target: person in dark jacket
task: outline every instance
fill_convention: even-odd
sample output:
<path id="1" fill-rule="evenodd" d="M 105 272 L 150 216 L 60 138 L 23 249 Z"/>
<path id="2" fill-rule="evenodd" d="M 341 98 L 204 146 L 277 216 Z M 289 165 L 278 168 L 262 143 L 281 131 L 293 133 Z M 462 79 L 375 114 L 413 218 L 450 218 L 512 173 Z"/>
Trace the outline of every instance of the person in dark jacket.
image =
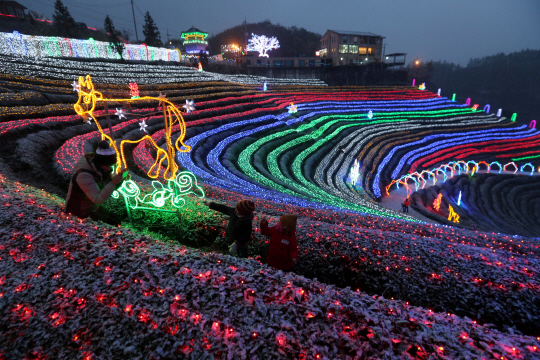
<path id="1" fill-rule="evenodd" d="M 270 228 L 267 219 L 263 216 L 260 223 L 261 233 L 262 235 L 271 237 L 268 251 L 267 264 L 278 270 L 289 271 L 298 261 L 298 250 L 296 234 L 297 215 L 291 214 L 280 216 L 280 222 Z"/>
<path id="2" fill-rule="evenodd" d="M 236 252 L 239 257 L 246 258 L 248 257 L 248 247 L 252 234 L 252 221 L 254 217 L 253 212 L 255 209 L 255 205 L 253 201 L 249 200 L 243 200 L 237 203 L 235 208 L 205 200 L 205 204 L 211 209 L 222 213 L 229 216 L 229 222 L 226 231 L 225 239 L 228 245 L 236 245 Z"/>
<path id="3" fill-rule="evenodd" d="M 121 220 L 113 214 L 100 206 L 103 202 L 107 200 L 116 188 L 120 186 L 123 180 L 123 173 L 112 175 L 113 165 L 116 164 L 116 151 L 110 146 L 108 141 L 104 140 L 99 142 L 98 147 L 95 153 L 88 153 L 81 157 L 75 165 L 73 175 L 70 183 L 66 200 L 65 211 L 81 218 L 85 218 L 89 217 L 94 220 L 99 220 L 116 226 L 120 224 Z"/>

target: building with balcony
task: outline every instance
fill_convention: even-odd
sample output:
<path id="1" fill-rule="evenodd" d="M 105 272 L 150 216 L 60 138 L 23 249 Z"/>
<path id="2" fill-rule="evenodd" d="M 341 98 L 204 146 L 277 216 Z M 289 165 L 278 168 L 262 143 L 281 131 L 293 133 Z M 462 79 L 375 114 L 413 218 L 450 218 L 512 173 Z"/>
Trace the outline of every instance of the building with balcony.
<path id="1" fill-rule="evenodd" d="M 4 15 L 14 17 L 24 18 L 25 16 L 25 10 L 28 9 L 24 6 L 15 1 L 0 1 L 0 15 Z"/>
<path id="2" fill-rule="evenodd" d="M 383 36 L 378 35 L 368 32 L 356 32 L 348 31 L 328 30 L 321 39 L 321 49 L 319 53 L 321 64 L 323 66 L 352 65 L 360 65 L 372 63 L 381 63 L 383 55 Z"/>
<path id="3" fill-rule="evenodd" d="M 183 44 L 185 48 L 185 53 L 189 55 L 194 55 L 198 54 L 202 51 L 208 54 L 207 47 L 209 43 L 205 40 L 209 33 L 205 33 L 198 29 L 193 26 L 188 31 L 182 32 L 181 37 L 184 41 Z"/>

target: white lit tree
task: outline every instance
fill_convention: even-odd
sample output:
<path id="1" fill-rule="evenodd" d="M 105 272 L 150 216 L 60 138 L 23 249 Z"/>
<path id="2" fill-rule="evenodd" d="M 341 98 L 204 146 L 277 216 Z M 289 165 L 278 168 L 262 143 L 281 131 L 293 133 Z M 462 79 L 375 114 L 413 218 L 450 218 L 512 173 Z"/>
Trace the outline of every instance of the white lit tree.
<path id="1" fill-rule="evenodd" d="M 259 57 L 270 57 L 266 52 L 270 50 L 280 48 L 279 41 L 274 37 L 269 38 L 264 35 L 256 35 L 252 33 L 252 38 L 248 40 L 248 44 L 245 51 L 255 51 L 259 52 Z"/>

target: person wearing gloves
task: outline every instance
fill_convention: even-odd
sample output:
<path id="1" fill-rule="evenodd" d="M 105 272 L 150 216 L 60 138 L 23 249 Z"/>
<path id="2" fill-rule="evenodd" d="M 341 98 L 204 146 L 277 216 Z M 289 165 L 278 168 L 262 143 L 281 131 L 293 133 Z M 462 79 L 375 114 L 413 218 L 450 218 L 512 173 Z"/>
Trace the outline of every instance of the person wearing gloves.
<path id="1" fill-rule="evenodd" d="M 124 178 L 123 173 L 112 175 L 113 167 L 116 163 L 116 151 L 110 146 L 108 141 L 104 140 L 98 143 L 98 147 L 94 153 L 88 153 L 81 157 L 75 165 L 66 200 L 65 211 L 81 218 L 85 218 L 89 217 L 94 220 L 99 220 L 116 226 L 120 224 L 121 220 L 113 214 L 99 206 L 109 198 L 115 189 L 120 186 Z"/>
<path id="2" fill-rule="evenodd" d="M 264 216 L 261 220 L 260 225 L 262 235 L 270 237 L 270 241 L 267 259 L 267 264 L 278 270 L 289 271 L 298 261 L 298 250 L 296 234 L 297 215 L 291 214 L 286 215 L 282 215 L 279 222 L 270 228 L 267 220 Z"/>
<path id="3" fill-rule="evenodd" d="M 255 205 L 253 201 L 249 200 L 245 200 L 239 201 L 235 207 L 231 207 L 206 200 L 205 199 L 205 204 L 211 209 L 222 213 L 229 216 L 229 222 L 226 231 L 225 239 L 228 245 L 232 245 L 231 253 L 236 253 L 239 257 L 246 258 L 248 257 L 248 246 L 252 236 L 252 223 L 254 216 Z"/>

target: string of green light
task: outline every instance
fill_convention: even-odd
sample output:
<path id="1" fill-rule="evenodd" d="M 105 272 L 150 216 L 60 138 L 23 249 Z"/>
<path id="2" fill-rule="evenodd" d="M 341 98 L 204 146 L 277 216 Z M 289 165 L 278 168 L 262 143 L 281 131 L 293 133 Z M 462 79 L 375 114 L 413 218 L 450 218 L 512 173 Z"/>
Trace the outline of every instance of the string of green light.
<path id="1" fill-rule="evenodd" d="M 290 186 L 310 195 L 310 199 L 325 200 L 323 202 L 339 207 L 366 213 L 371 213 L 377 215 L 388 216 L 391 214 L 370 209 L 366 207 L 343 199 L 334 195 L 329 194 L 305 179 L 296 157 L 293 163 L 293 175 L 303 183 L 302 185 L 287 177 L 282 173 L 277 160 L 281 153 L 299 144 L 313 139 L 320 136 L 323 131 L 339 121 L 335 120 L 326 124 L 316 131 L 318 134 L 314 137 L 315 131 L 313 134 L 304 136 L 282 145 L 268 154 L 267 158 L 267 162 L 270 172 L 274 177 Z M 364 126 L 383 123 L 396 122 L 395 120 L 388 120 L 384 121 L 369 121 L 342 126 L 335 130 L 324 138 L 319 140 L 300 154 L 304 154 L 304 158 L 310 153 L 317 150 L 320 147 L 337 136 L 345 129 L 361 125 Z M 401 119 L 397 121 L 406 121 L 406 119 Z"/>
<path id="2" fill-rule="evenodd" d="M 285 177 L 281 173 L 277 164 L 277 157 L 280 151 L 273 151 L 273 156 L 269 155 L 267 160 L 269 169 L 274 176 L 288 185 L 292 185 L 300 191 L 305 190 L 306 194 L 293 191 L 281 185 L 261 174 L 251 165 L 249 159 L 261 146 L 274 140 L 288 135 L 298 130 L 286 130 L 261 138 L 240 153 L 239 160 L 239 165 L 243 172 L 251 178 L 256 181 L 279 191 L 314 201 L 325 203 L 338 207 L 382 216 L 390 216 L 395 217 L 395 214 L 391 214 L 370 209 L 357 204 L 348 202 L 338 197 L 329 194 L 308 182 L 310 190 L 303 187 L 298 188 L 298 184 L 293 183 Z M 345 116 L 341 115 L 342 119 L 333 121 L 324 125 L 310 135 L 306 135 L 294 140 L 290 143 L 282 146 L 283 150 L 287 148 L 320 136 L 327 129 L 332 125 L 340 121 L 355 121 L 360 117 L 365 120 L 365 115 L 360 115 L 356 114 Z M 317 147 L 331 138 L 336 136 L 342 131 L 347 128 L 355 126 L 392 122 L 397 120 L 388 120 L 384 121 L 378 120 L 352 124 L 341 127 L 325 138 L 317 143 Z M 319 123 L 325 119 L 338 117 L 336 115 L 318 118 L 315 123 Z M 301 171 L 297 171 L 294 176 L 302 177 Z M 399 121 L 406 121 L 406 119 L 399 119 Z M 303 127 L 304 130 L 309 127 Z"/>
<path id="3" fill-rule="evenodd" d="M 512 161 L 517 161 L 529 159 L 536 158 L 540 158 L 540 154 L 536 155 L 534 155 L 523 157 L 517 158 L 513 158 Z"/>
<path id="4" fill-rule="evenodd" d="M 196 195 L 201 199 L 205 197 L 204 189 L 198 184 L 195 175 L 187 171 L 179 172 L 175 178 L 163 184 L 158 181 L 152 181 L 153 190 L 152 193 L 146 194 L 141 199 L 141 190 L 138 184 L 132 180 L 124 181 L 121 187 L 112 194 L 113 198 L 117 198 L 121 195 L 125 197 L 127 205 L 132 209 L 145 208 L 159 208 L 164 207 L 168 201 L 175 208 L 182 208 L 185 204 L 183 197 L 191 193 Z"/>
<path id="5" fill-rule="evenodd" d="M 299 132 L 304 131 L 330 119 L 340 118 L 337 120 L 329 121 L 316 130 L 312 134 L 303 136 L 281 146 L 270 153 L 267 158 L 267 162 L 270 173 L 278 181 L 297 190 L 294 191 L 261 174 L 251 165 L 250 160 L 253 154 L 262 146 L 276 139 L 291 134 L 293 130 L 287 130 L 270 135 L 258 140 L 243 151 L 239 157 L 239 166 L 244 173 L 255 181 L 282 192 L 314 201 L 326 203 L 338 207 L 385 216 L 389 216 L 389 214 L 368 208 L 345 200 L 330 194 L 316 186 L 303 177 L 301 169 L 301 163 L 311 153 L 315 151 L 327 141 L 334 137 L 346 128 L 354 126 L 407 121 L 403 118 L 405 114 L 410 118 L 427 118 L 453 116 L 462 115 L 473 111 L 468 108 L 462 109 L 446 109 L 430 111 L 405 111 L 386 113 L 374 113 L 375 121 L 351 124 L 341 128 L 301 153 L 302 157 L 297 157 L 293 163 L 293 172 L 302 185 L 284 176 L 277 163 L 277 159 L 282 152 L 301 143 L 320 137 L 328 128 L 340 121 L 352 121 L 365 120 L 367 115 L 363 114 L 344 115 L 340 114 L 323 116 L 301 125 L 294 131 Z"/>

